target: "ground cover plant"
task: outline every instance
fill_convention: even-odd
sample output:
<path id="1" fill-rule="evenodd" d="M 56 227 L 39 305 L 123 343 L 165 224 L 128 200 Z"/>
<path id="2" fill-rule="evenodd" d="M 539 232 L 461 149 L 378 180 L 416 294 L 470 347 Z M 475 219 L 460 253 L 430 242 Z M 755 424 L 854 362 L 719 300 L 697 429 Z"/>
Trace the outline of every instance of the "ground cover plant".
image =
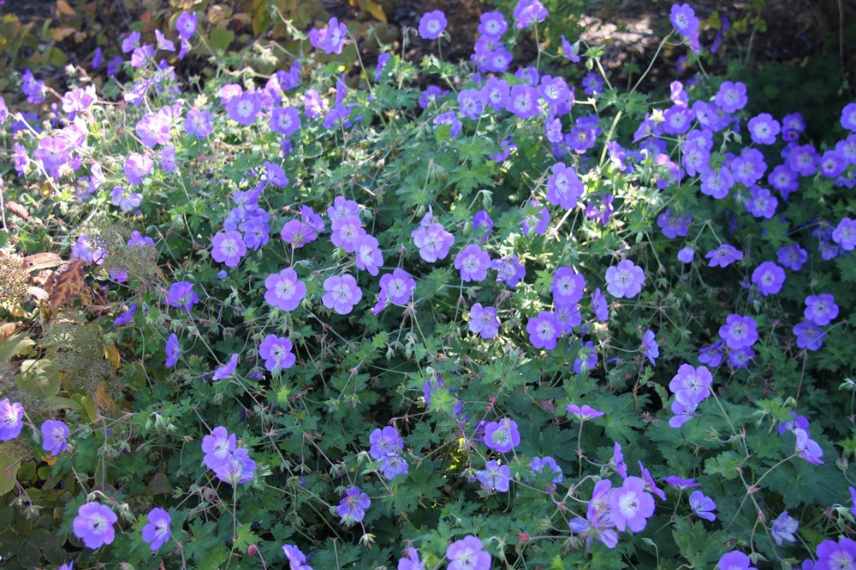
<path id="1" fill-rule="evenodd" d="M 3 234 L 0 429 L 0 556 L 14 568 L 450 568 L 698 568 L 855 568 L 853 454 L 856 239 L 856 103 L 843 102 L 821 138 L 810 140 L 804 116 L 755 110 L 746 83 L 706 75 L 699 17 L 688 4 L 673 5 L 668 43 L 685 45 L 695 76 L 661 96 L 613 86 L 598 60 L 599 48 L 572 40 L 539 43 L 535 61 L 515 61 L 514 47 L 551 16 L 538 0 L 519 0 L 509 11 L 483 14 L 470 61 L 454 64 L 442 60 L 446 15 L 427 11 L 414 33 L 435 44 L 436 54 L 414 63 L 386 50 L 370 68 L 358 57 L 354 75 L 335 57 L 355 41 L 335 18 L 305 34 L 292 28 L 300 47 L 289 66 L 265 78 L 249 68 L 232 68 L 203 39 L 204 18 L 187 10 L 151 38 L 132 32 L 123 37 L 125 84 L 112 79 L 96 92 L 83 69 L 69 68 L 67 92 L 52 92 L 33 73 L 21 73 L 22 108 L 0 102 Z M 198 44 L 212 52 L 213 78 L 179 77 L 172 65 Z"/>

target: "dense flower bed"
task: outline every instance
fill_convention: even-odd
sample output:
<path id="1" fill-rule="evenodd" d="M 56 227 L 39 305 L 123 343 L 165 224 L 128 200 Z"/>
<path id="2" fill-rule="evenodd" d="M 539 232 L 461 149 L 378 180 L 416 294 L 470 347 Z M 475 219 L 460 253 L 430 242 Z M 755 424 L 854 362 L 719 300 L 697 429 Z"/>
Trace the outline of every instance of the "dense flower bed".
<path id="1" fill-rule="evenodd" d="M 803 116 L 751 113 L 746 84 L 699 75 L 661 100 L 611 86 L 592 48 L 568 41 L 541 49 L 532 65 L 512 66 L 514 42 L 550 17 L 538 0 L 520 0 L 511 14 L 485 13 L 470 63 L 455 66 L 433 57 L 416 64 L 387 51 L 355 81 L 326 59 L 350 42 L 348 28 L 335 19 L 307 34 L 306 52 L 270 78 L 222 66 L 203 88 L 177 78 L 168 61 L 192 50 L 201 20 L 185 11 L 149 45 L 135 32 L 122 41 L 130 83 L 109 82 L 100 94 L 77 71 L 64 95 L 51 93 L 31 74 L 23 73 L 21 87 L 30 104 L 54 103 L 36 118 L 0 107 L 1 136 L 12 158 L 5 193 L 74 232 L 42 228 L 41 236 L 67 247 L 72 264 L 116 313 L 96 318 L 76 304 L 4 300 L 9 315 L 41 315 L 40 336 L 6 339 L 3 354 L 17 365 L 17 381 L 0 402 L 0 437 L 12 477 L 23 463 L 38 465 L 38 484 L 9 486 L 7 557 L 23 567 L 74 558 L 74 567 L 209 568 L 435 568 L 651 568 L 856 568 L 852 471 L 853 370 L 856 225 L 856 102 L 844 106 L 826 141 L 806 141 Z M 673 6 L 671 40 L 687 43 L 690 65 L 701 65 L 700 21 L 689 4 Z M 424 14 L 417 33 L 441 46 L 447 19 L 439 10 Z M 25 252 L 37 246 L 33 228 L 20 219 L 11 244 Z M 80 360 L 81 344 L 102 347 L 111 366 Z"/>

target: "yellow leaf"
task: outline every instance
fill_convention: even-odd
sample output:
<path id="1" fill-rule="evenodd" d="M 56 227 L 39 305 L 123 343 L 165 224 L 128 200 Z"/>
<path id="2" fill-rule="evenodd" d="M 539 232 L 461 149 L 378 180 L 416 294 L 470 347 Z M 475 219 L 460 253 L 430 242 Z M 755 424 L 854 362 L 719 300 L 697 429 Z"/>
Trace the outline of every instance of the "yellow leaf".
<path id="1" fill-rule="evenodd" d="M 57 10 L 59 14 L 66 16 L 75 16 L 76 14 L 75 10 L 70 6 L 66 0 L 57 0 Z"/>
<path id="2" fill-rule="evenodd" d="M 115 412 L 117 408 L 117 405 L 110 395 L 107 386 L 103 381 L 97 385 L 95 393 L 95 402 L 99 410 L 105 410 L 111 412 Z"/>
<path id="3" fill-rule="evenodd" d="M 53 28 L 50 33 L 53 40 L 59 42 L 76 33 L 76 29 L 69 27 Z"/>
<path id="4" fill-rule="evenodd" d="M 80 404 L 87 416 L 91 423 L 95 423 L 98 417 L 98 414 L 96 404 L 93 399 L 86 395 L 80 396 Z"/>
<path id="5" fill-rule="evenodd" d="M 121 356 L 115 344 L 104 345 L 104 355 L 106 360 L 113 366 L 115 370 L 119 370 L 121 363 Z"/>
<path id="6" fill-rule="evenodd" d="M 367 12 L 373 17 L 377 20 L 387 24 L 387 18 L 385 13 L 383 7 L 374 0 L 360 0 L 360 4 L 362 9 Z"/>

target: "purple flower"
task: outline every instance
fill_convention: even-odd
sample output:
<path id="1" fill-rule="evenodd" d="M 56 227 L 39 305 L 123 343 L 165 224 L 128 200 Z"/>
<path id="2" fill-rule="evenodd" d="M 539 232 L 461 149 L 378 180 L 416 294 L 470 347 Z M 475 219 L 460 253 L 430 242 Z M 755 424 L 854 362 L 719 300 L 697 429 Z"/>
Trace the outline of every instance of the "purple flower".
<path id="1" fill-rule="evenodd" d="M 551 350 L 555 349 L 562 328 L 554 312 L 541 311 L 536 316 L 529 319 L 526 326 L 530 341 L 535 348 L 542 348 L 547 350 Z"/>
<path id="2" fill-rule="evenodd" d="M 519 0 L 514 9 L 513 14 L 516 29 L 525 29 L 534 24 L 543 22 L 548 17 L 549 13 L 542 3 L 538 0 Z"/>
<path id="3" fill-rule="evenodd" d="M 459 270 L 462 281 L 467 282 L 472 281 L 479 282 L 484 280 L 491 265 L 490 256 L 477 245 L 470 244 L 460 251 L 455 258 L 454 263 L 455 268 Z"/>
<path id="4" fill-rule="evenodd" d="M 665 111 L 664 116 L 664 120 L 660 128 L 667 134 L 674 136 L 684 134 L 688 131 L 694 118 L 694 112 L 689 108 L 683 105 L 674 105 Z"/>
<path id="5" fill-rule="evenodd" d="M 344 274 L 339 276 L 332 276 L 326 279 L 323 284 L 324 292 L 322 299 L 323 305 L 341 315 L 346 315 L 350 313 L 355 305 L 362 299 L 362 292 L 353 276 L 349 274 Z"/>
<path id="6" fill-rule="evenodd" d="M 415 245 L 419 250 L 420 257 L 426 262 L 431 263 L 444 259 L 448 254 L 449 250 L 454 242 L 454 236 L 444 229 L 442 225 L 434 221 L 430 212 L 424 216 L 420 222 L 419 227 L 411 232 L 411 236 Z"/>
<path id="7" fill-rule="evenodd" d="M 156 39 L 157 49 L 161 51 L 175 52 L 175 44 L 170 40 L 159 30 L 155 30 L 155 35 Z"/>
<path id="8" fill-rule="evenodd" d="M 113 526 L 118 520 L 116 514 L 108 507 L 96 502 L 88 502 L 80 506 L 72 525 L 74 535 L 83 541 L 86 547 L 93 550 L 112 543 L 115 537 L 115 532 Z"/>
<path id="9" fill-rule="evenodd" d="M 621 445 L 616 441 L 613 446 L 613 455 L 611 462 L 614 467 L 616 472 L 624 479 L 627 479 L 628 473 L 627 466 L 625 462 Z"/>
<path id="10" fill-rule="evenodd" d="M 355 253 L 357 244 L 366 234 L 359 217 L 351 215 L 336 218 L 332 220 L 331 227 L 332 231 L 331 240 L 334 245 L 349 253 Z"/>
<path id="11" fill-rule="evenodd" d="M 770 145 L 775 144 L 777 135 L 781 132 L 781 124 L 773 118 L 769 113 L 762 113 L 750 119 L 747 126 L 749 130 L 752 141 L 757 144 Z"/>
<path id="12" fill-rule="evenodd" d="M 510 88 L 508 102 L 508 110 L 516 116 L 522 119 L 532 118 L 540 112 L 537 104 L 538 98 L 538 94 L 536 89 L 527 85 L 515 85 Z"/>
<path id="13" fill-rule="evenodd" d="M 728 361 L 730 366 L 734 369 L 742 369 L 747 368 L 755 356 L 754 350 L 750 347 L 733 350 L 729 350 L 728 355 Z"/>
<path id="14" fill-rule="evenodd" d="M 421 560 L 418 551 L 411 547 L 405 549 L 405 557 L 398 561 L 397 570 L 425 570 L 425 566 Z"/>
<path id="15" fill-rule="evenodd" d="M 856 517 L 856 487 L 850 486 L 849 485 L 848 490 L 850 495 L 851 503 L 851 507 L 850 512 Z"/>
<path id="16" fill-rule="evenodd" d="M 659 356 L 659 348 L 654 331 L 649 329 L 644 332 L 642 340 L 642 349 L 643 353 L 648 359 L 653 366 Z"/>
<path id="17" fill-rule="evenodd" d="M 69 435 L 69 428 L 64 422 L 57 420 L 47 420 L 42 423 L 40 430 L 42 438 L 42 447 L 44 451 L 56 457 L 68 448 L 67 441 Z M 0 437 L 0 440 L 5 440 L 5 438 Z"/>
<path id="18" fill-rule="evenodd" d="M 136 313 L 138 307 L 136 303 L 131 303 L 128 308 L 115 318 L 113 324 L 118 327 L 119 326 L 123 326 L 131 322 L 133 318 Z"/>
<path id="19" fill-rule="evenodd" d="M 468 535 L 461 539 L 453 542 L 447 547 L 446 554 L 446 558 L 449 562 L 446 570 L 491 570 L 492 564 L 491 555 L 484 548 L 480 540 L 476 536 Z"/>
<path id="20" fill-rule="evenodd" d="M 446 95 L 449 92 L 436 85 L 430 85 L 420 94 L 419 101 L 419 106 L 423 109 L 427 108 L 430 104 L 435 102 L 440 98 Z"/>
<path id="21" fill-rule="evenodd" d="M 537 476 L 546 470 L 552 475 L 550 480 L 553 485 L 561 483 L 564 479 L 562 471 L 554 458 L 550 456 L 546 456 L 544 457 L 534 457 L 529 464 L 530 469 L 535 476 Z"/>
<path id="22" fill-rule="evenodd" d="M 433 124 L 438 127 L 445 125 L 449 125 L 449 136 L 452 138 L 456 138 L 461 134 L 462 126 L 454 111 L 448 111 L 440 114 L 433 119 Z"/>
<path id="23" fill-rule="evenodd" d="M 143 144 L 149 148 L 153 148 L 159 144 L 163 145 L 169 143 L 171 139 L 171 131 L 174 120 L 171 107 L 165 107 L 158 111 L 146 114 L 143 118 L 138 121 L 135 127 L 135 131 Z"/>
<path id="24" fill-rule="evenodd" d="M 712 522 L 716 520 L 716 515 L 714 512 L 716 509 L 716 504 L 714 500 L 704 494 L 700 491 L 694 491 L 689 498 L 689 505 L 694 514 L 700 518 Z"/>
<path id="25" fill-rule="evenodd" d="M 234 486 L 238 484 L 249 484 L 253 479 L 255 473 L 256 465 L 245 448 L 237 448 L 227 456 L 226 460 L 216 466 L 213 470 L 218 479 L 229 484 Z"/>
<path id="26" fill-rule="evenodd" d="M 856 563 L 856 542 L 841 535 L 837 542 L 827 539 L 820 543 L 817 547 L 817 553 L 818 559 L 814 567 L 815 570 L 834 570 L 852 568 Z"/>
<path id="27" fill-rule="evenodd" d="M 604 412 L 587 405 L 579 406 L 576 404 L 568 404 L 566 408 L 567 412 L 582 422 L 591 419 L 593 419 L 604 416 Z"/>
<path id="28" fill-rule="evenodd" d="M 645 489 L 656 496 L 661 500 L 666 500 L 666 493 L 658 486 L 656 481 L 648 470 L 640 460 L 638 463 L 642 479 L 645 481 Z"/>
<path id="29" fill-rule="evenodd" d="M 420 37 L 424 39 L 431 40 L 439 38 L 447 26 L 447 21 L 444 13 L 439 9 L 423 14 L 419 21 L 418 30 Z"/>
<path id="30" fill-rule="evenodd" d="M 847 167 L 848 162 L 844 156 L 837 149 L 832 149 L 825 151 L 820 160 L 819 169 L 822 175 L 828 178 L 835 178 L 841 175 Z"/>
<path id="31" fill-rule="evenodd" d="M 173 332 L 168 338 L 165 344 L 165 367 L 172 369 L 177 363 L 181 353 L 181 350 L 178 338 Z"/>
<path id="32" fill-rule="evenodd" d="M 356 241 L 354 250 L 356 267 L 366 271 L 373 276 L 377 276 L 379 269 L 383 263 L 383 256 L 376 238 L 364 232 Z"/>
<path id="33" fill-rule="evenodd" d="M 330 19 L 325 27 L 312 29 L 309 33 L 309 38 L 312 46 L 323 51 L 328 54 L 341 54 L 348 33 L 347 26 L 343 23 L 341 23 L 334 17 Z"/>
<path id="34" fill-rule="evenodd" d="M 692 263 L 694 259 L 694 255 L 695 251 L 691 246 L 686 246 L 678 251 L 677 258 L 681 263 L 687 264 Z"/>
<path id="35" fill-rule="evenodd" d="M 415 285 L 415 281 L 411 275 L 406 271 L 397 267 L 391 274 L 386 274 L 381 277 L 380 282 L 381 290 L 379 294 L 377 304 L 372 310 L 373 314 L 377 314 L 390 302 L 399 306 L 405 306 L 410 302 Z"/>
<path id="36" fill-rule="evenodd" d="M 44 82 L 36 80 L 32 73 L 29 69 L 26 69 L 22 75 L 22 80 L 21 87 L 22 91 L 27 97 L 27 102 L 34 105 L 38 105 L 44 102 L 46 89 Z"/>
<path id="37" fill-rule="evenodd" d="M 498 39 L 502 37 L 508 30 L 508 24 L 502 12 L 494 10 L 494 11 L 485 12 L 481 14 L 478 29 L 480 35 Z"/>
<path id="38" fill-rule="evenodd" d="M 476 89 L 462 89 L 458 95 L 458 103 L 461 114 L 465 117 L 475 120 L 480 118 L 486 105 L 486 98 L 482 90 Z"/>
<path id="39" fill-rule="evenodd" d="M 225 427 L 217 426 L 212 430 L 210 434 L 203 437 L 202 443 L 201 447 L 204 455 L 203 460 L 204 465 L 213 470 L 227 461 L 232 453 L 237 449 L 236 436 L 228 432 Z"/>
<path id="40" fill-rule="evenodd" d="M 142 538 L 149 546 L 152 552 L 157 552 L 171 537 L 171 517 L 167 511 L 161 508 L 155 507 L 147 515 L 147 523 L 141 530 Z"/>
<path id="41" fill-rule="evenodd" d="M 280 107 L 276 106 L 271 112 L 270 125 L 271 130 L 287 137 L 291 136 L 301 128 L 301 123 L 299 109 L 292 107 Z"/>
<path id="42" fill-rule="evenodd" d="M 781 247 L 777 252 L 777 259 L 779 263 L 785 267 L 794 271 L 799 271 L 808 259 L 808 252 L 797 244 L 793 243 Z"/>
<path id="43" fill-rule="evenodd" d="M 572 366 L 573 371 L 577 374 L 581 374 L 589 371 L 595 368 L 597 364 L 598 357 L 593 341 L 585 341 L 578 351 Z"/>
<path id="44" fill-rule="evenodd" d="M 784 142 L 793 142 L 797 141 L 800 135 L 805 131 L 806 125 L 804 118 L 800 113 L 792 113 L 785 115 L 782 119 L 782 134 Z"/>
<path id="45" fill-rule="evenodd" d="M 752 283 L 756 285 L 763 296 L 767 296 L 774 295 L 780 292 L 785 281 L 785 272 L 780 266 L 773 262 L 769 261 L 765 261 L 758 265 L 752 274 Z"/>
<path id="46" fill-rule="evenodd" d="M 826 332 L 815 324 L 809 321 L 802 321 L 793 327 L 792 331 L 796 338 L 796 344 L 798 348 L 812 351 L 816 351 L 820 349 L 826 336 Z"/>
<path id="47" fill-rule="evenodd" d="M 394 426 L 386 426 L 382 428 L 377 428 L 372 431 L 370 435 L 370 448 L 369 453 L 372 458 L 379 461 L 386 458 L 399 455 L 403 449 L 404 444 L 403 440 L 398 431 Z"/>
<path id="48" fill-rule="evenodd" d="M 705 256 L 709 261 L 709 267 L 727 267 L 733 263 L 743 259 L 743 252 L 729 244 L 722 244 L 717 248 L 708 252 Z"/>
<path id="49" fill-rule="evenodd" d="M 677 32 L 686 39 L 693 51 L 700 52 L 699 36 L 700 28 L 700 21 L 695 15 L 693 8 L 688 4 L 674 4 L 671 9 L 670 16 L 670 21 Z"/>
<path id="50" fill-rule="evenodd" d="M 670 391 L 675 395 L 676 401 L 680 402 L 693 410 L 710 395 L 713 379 L 709 370 L 704 366 L 694 367 L 688 364 L 682 364 L 679 368 L 677 373 L 671 380 L 669 384 Z"/>
<path id="51" fill-rule="evenodd" d="M 390 52 L 383 52 L 379 54 L 376 64 L 374 72 L 374 82 L 380 82 L 383 76 L 383 72 L 391 57 Z"/>
<path id="52" fill-rule="evenodd" d="M 281 310 L 289 312 L 295 310 L 306 295 L 306 288 L 304 283 L 299 279 L 297 273 L 290 267 L 268 276 L 265 281 L 266 292 L 265 295 L 265 301 L 270 305 Z"/>
<path id="53" fill-rule="evenodd" d="M 822 457 L 823 452 L 818 443 L 811 439 L 807 431 L 801 428 L 793 428 L 793 432 L 795 436 L 795 452 L 808 463 L 818 465 L 823 463 Z"/>
<path id="54" fill-rule="evenodd" d="M 767 178 L 768 183 L 774 187 L 785 199 L 799 188 L 799 181 L 797 173 L 793 171 L 784 163 L 773 168 Z"/>
<path id="55" fill-rule="evenodd" d="M 259 94 L 254 91 L 246 91 L 226 100 L 225 107 L 229 118 L 244 126 L 248 126 L 254 124 L 262 107 L 262 100 Z"/>
<path id="56" fill-rule="evenodd" d="M 672 210 L 667 208 L 657 218 L 657 222 L 664 236 L 668 239 L 674 239 L 678 237 L 684 237 L 688 235 L 689 227 L 693 220 L 692 215 L 688 214 L 678 216 L 673 214 Z"/>
<path id="57" fill-rule="evenodd" d="M 634 298 L 639 294 L 645 281 L 645 274 L 641 267 L 636 265 L 631 261 L 626 259 L 621 261 L 618 265 L 609 267 L 606 271 L 607 290 L 612 295 L 619 298 Z"/>
<path id="58" fill-rule="evenodd" d="M 198 16 L 193 12 L 184 11 L 180 14 L 175 23 L 176 31 L 181 39 L 182 39 L 188 42 L 195 33 L 197 26 Z"/>
<path id="59" fill-rule="evenodd" d="M 747 147 L 741 151 L 740 155 L 732 159 L 729 168 L 735 180 L 745 186 L 750 187 L 757 183 L 763 176 L 766 171 L 767 166 L 762 153 L 756 149 Z"/>
<path id="60" fill-rule="evenodd" d="M 618 530 L 623 532 L 626 528 L 635 533 L 643 531 L 647 523 L 647 519 L 653 515 L 655 508 L 653 496 L 645 490 L 645 482 L 640 478 L 631 476 L 626 478 L 622 486 L 613 490 L 609 497 L 610 512 L 612 520 Z"/>
<path id="61" fill-rule="evenodd" d="M 852 251 L 856 246 L 856 219 L 852 219 L 848 217 L 842 218 L 833 231 L 831 237 L 835 244 L 845 251 Z"/>
<path id="62" fill-rule="evenodd" d="M 494 223 L 489 213 L 485 210 L 480 210 L 473 216 L 472 223 L 473 232 L 481 233 L 481 241 L 483 242 L 487 240 L 494 227 Z"/>
<path id="63" fill-rule="evenodd" d="M 272 184 L 281 189 L 287 187 L 289 183 L 288 177 L 281 166 L 269 161 L 264 161 L 264 178 L 267 182 Z"/>
<path id="64" fill-rule="evenodd" d="M 342 524 L 348 526 L 362 521 L 365 515 L 365 511 L 370 507 L 371 501 L 368 495 L 363 492 L 356 486 L 351 486 L 346 491 L 336 509 L 337 514 L 340 516 Z"/>
<path id="65" fill-rule="evenodd" d="M 771 192 L 765 188 L 757 187 L 750 188 L 750 197 L 745 203 L 747 211 L 756 218 L 767 219 L 772 218 L 776 211 L 778 200 L 773 196 Z"/>
<path id="66" fill-rule="evenodd" d="M 552 204 L 563 208 L 569 210 L 575 207 L 584 190 L 583 184 L 572 167 L 568 167 L 563 163 L 557 163 L 552 166 L 551 171 L 552 173 L 548 179 L 547 184 L 547 200 Z"/>
<path id="67" fill-rule="evenodd" d="M 165 172 L 173 173 L 177 170 L 176 155 L 176 151 L 174 145 L 167 145 L 161 148 L 159 156 L 160 166 Z"/>
<path id="68" fill-rule="evenodd" d="M 728 314 L 726 321 L 719 329 L 719 334 L 730 350 L 736 350 L 752 347 L 758 339 L 757 326 L 755 321 L 752 317 L 735 314 Z"/>
<path id="69" fill-rule="evenodd" d="M 193 289 L 193 284 L 186 281 L 180 281 L 172 284 L 167 292 L 166 301 L 169 306 L 182 309 L 189 312 L 192 308 L 200 299 Z"/>
<path id="70" fill-rule="evenodd" d="M 685 479 L 678 476 L 668 476 L 663 479 L 666 483 L 672 487 L 683 491 L 692 488 L 698 487 L 698 483 L 692 479 Z"/>
<path id="71" fill-rule="evenodd" d="M 788 168 L 802 176 L 810 176 L 816 173 L 819 160 L 817 152 L 810 143 L 805 145 L 794 145 L 787 148 L 787 153 L 785 156 L 785 163 Z"/>
<path id="72" fill-rule="evenodd" d="M 494 109 L 498 111 L 503 110 L 508 106 L 509 94 L 509 84 L 503 79 L 491 76 L 486 81 L 482 90 L 486 103 Z M 508 142 L 504 139 L 500 144 L 505 151 L 508 146 Z M 502 159 L 507 158 L 507 155 Z"/>
<path id="73" fill-rule="evenodd" d="M 126 213 L 134 210 L 139 207 L 142 201 L 142 194 L 127 190 L 119 186 L 115 186 L 111 192 L 111 203 L 119 207 L 121 211 Z"/>
<path id="74" fill-rule="evenodd" d="M 742 109 L 748 101 L 746 85 L 741 82 L 724 81 L 720 86 L 715 98 L 715 104 L 727 113 L 734 113 Z"/>
<path id="75" fill-rule="evenodd" d="M 515 421 L 508 418 L 504 418 L 497 421 L 491 421 L 484 424 L 484 442 L 487 447 L 492 450 L 501 453 L 508 453 L 517 447 L 520 442 L 520 437 L 517 425 Z"/>
<path id="76" fill-rule="evenodd" d="M 856 102 L 852 102 L 843 107 L 841 112 L 840 123 L 843 128 L 856 133 Z"/>
<path id="77" fill-rule="evenodd" d="M 146 155 L 138 153 L 130 153 L 124 164 L 124 172 L 127 179 L 130 184 L 134 185 L 142 183 L 143 179 L 149 175 L 153 168 L 153 161 Z"/>
<path id="78" fill-rule="evenodd" d="M 729 167 L 722 166 L 718 169 L 710 169 L 702 174 L 702 182 L 699 190 L 704 194 L 719 200 L 724 199 L 728 194 L 734 183 L 734 179 Z"/>
<path id="79" fill-rule="evenodd" d="M 293 345 L 289 338 L 269 334 L 263 340 L 259 347 L 259 355 L 265 362 L 265 368 L 269 371 L 275 373 L 292 367 L 296 361 L 296 357 L 292 351 Z"/>
<path id="80" fill-rule="evenodd" d="M 471 332 L 479 334 L 481 338 L 488 340 L 497 336 L 500 324 L 495 306 L 482 307 L 481 303 L 476 303 L 471 307 L 469 315 L 469 323 L 468 327 Z"/>
<path id="81" fill-rule="evenodd" d="M 236 268 L 247 251 L 241 232 L 236 231 L 218 231 L 212 239 L 212 257 L 216 262 L 224 263 L 228 268 Z"/>
<path id="82" fill-rule="evenodd" d="M 542 207 L 539 202 L 533 200 L 528 202 L 526 209 L 526 214 L 521 221 L 520 225 L 522 233 L 527 236 L 531 233 L 538 235 L 544 235 L 550 222 L 550 215 L 547 207 Z"/>
<path id="83" fill-rule="evenodd" d="M 290 570 L 312 570 L 312 567 L 307 564 L 307 559 L 303 552 L 296 546 L 291 544 L 287 544 L 282 546 L 282 549 L 289 563 Z"/>
<path id="84" fill-rule="evenodd" d="M 510 256 L 497 259 L 492 261 L 492 268 L 497 271 L 496 282 L 502 282 L 507 286 L 514 289 L 518 283 L 525 277 L 525 266 L 522 264 L 517 256 Z"/>
<path id="85" fill-rule="evenodd" d="M 580 46 L 580 41 L 571 44 L 563 34 L 561 37 L 561 50 L 564 58 L 573 63 L 579 63 L 581 59 L 579 54 Z"/>
<path id="86" fill-rule="evenodd" d="M 289 221 L 284 224 L 280 234 L 281 238 L 293 248 L 298 249 L 317 239 L 317 233 L 312 226 L 300 220 L 295 219 Z"/>
<path id="87" fill-rule="evenodd" d="M 583 297 L 585 286 L 585 280 L 582 274 L 569 267 L 558 267 L 554 273 L 551 284 L 552 295 L 554 304 L 558 307 L 576 306 Z"/>
<path id="88" fill-rule="evenodd" d="M 834 320 L 839 315 L 839 308 L 832 294 L 824 293 L 825 294 L 810 295 L 805 298 L 806 307 L 804 313 L 805 319 L 810 322 L 818 326 L 825 326 Z"/>
<path id="89" fill-rule="evenodd" d="M 510 468 L 506 465 L 500 465 L 496 460 L 486 461 L 485 470 L 477 470 L 474 475 L 480 483 L 483 489 L 489 491 L 508 492 L 511 475 Z"/>
<path id="90" fill-rule="evenodd" d="M 605 296 L 599 288 L 596 288 L 592 295 L 591 306 L 596 318 L 600 322 L 607 322 L 609 319 L 609 308 L 607 300 Z"/>
<path id="91" fill-rule="evenodd" d="M 716 570 L 756 570 L 758 569 L 751 565 L 751 561 L 747 555 L 739 551 L 734 550 L 723 555 L 720 559 L 717 564 Z"/>
<path id="92" fill-rule="evenodd" d="M 104 261 L 106 254 L 105 250 L 97 240 L 86 235 L 80 235 L 75 242 L 71 249 L 71 258 L 80 260 L 87 264 L 92 264 L 101 265 Z"/>
<path id="93" fill-rule="evenodd" d="M 237 353 L 233 353 L 225 364 L 217 367 L 213 375 L 213 381 L 219 381 L 227 379 L 234 375 L 238 362 L 239 356 Z"/>
<path id="94" fill-rule="evenodd" d="M 792 543 L 796 542 L 795 534 L 799 527 L 799 522 L 789 515 L 788 511 L 783 511 L 777 518 L 772 521 L 771 532 L 773 539 L 777 545 L 781 546 L 785 543 Z"/>

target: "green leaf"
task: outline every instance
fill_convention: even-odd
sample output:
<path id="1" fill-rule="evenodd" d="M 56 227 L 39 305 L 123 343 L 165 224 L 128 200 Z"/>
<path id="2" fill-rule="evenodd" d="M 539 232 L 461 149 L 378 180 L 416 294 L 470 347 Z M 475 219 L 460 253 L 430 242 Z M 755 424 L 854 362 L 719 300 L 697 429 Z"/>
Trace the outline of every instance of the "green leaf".
<path id="1" fill-rule="evenodd" d="M 738 469 L 742 466 L 744 458 L 732 451 L 726 451 L 714 457 L 709 459 L 705 463 L 705 473 L 709 475 L 719 475 L 728 480 L 736 479 L 738 476 Z"/>

